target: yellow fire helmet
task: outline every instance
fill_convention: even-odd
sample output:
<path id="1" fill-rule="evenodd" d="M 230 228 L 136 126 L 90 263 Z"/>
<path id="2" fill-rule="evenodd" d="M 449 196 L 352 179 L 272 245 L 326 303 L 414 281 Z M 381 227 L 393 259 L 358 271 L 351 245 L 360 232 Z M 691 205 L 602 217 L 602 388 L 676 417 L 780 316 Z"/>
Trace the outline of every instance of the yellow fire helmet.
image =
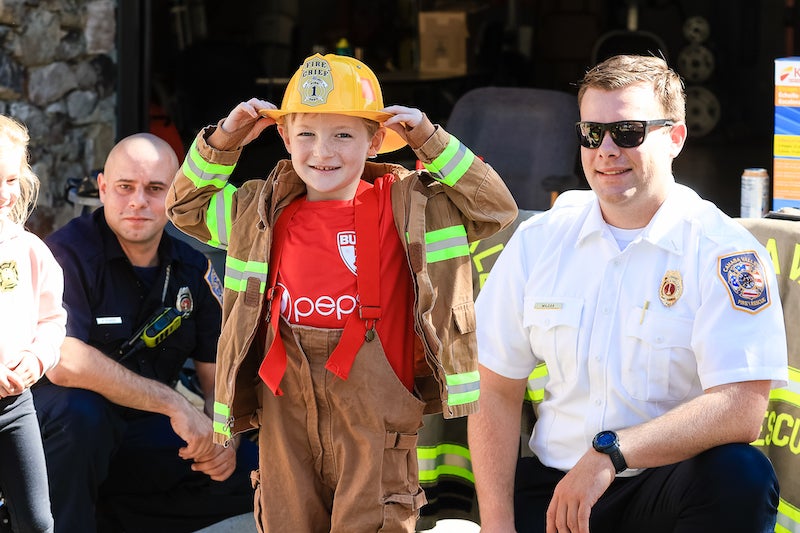
<path id="1" fill-rule="evenodd" d="M 382 123 L 394 115 L 380 111 L 384 106 L 380 85 L 373 71 L 362 62 L 351 57 L 332 54 L 324 55 L 316 54 L 307 58 L 291 78 L 286 89 L 280 109 L 261 110 L 261 114 L 281 122 L 284 116 L 291 113 L 325 113 L 346 115 L 369 119 Z M 386 134 L 379 153 L 385 153 L 397 150 L 406 145 L 406 141 L 390 128 L 386 128 Z"/>

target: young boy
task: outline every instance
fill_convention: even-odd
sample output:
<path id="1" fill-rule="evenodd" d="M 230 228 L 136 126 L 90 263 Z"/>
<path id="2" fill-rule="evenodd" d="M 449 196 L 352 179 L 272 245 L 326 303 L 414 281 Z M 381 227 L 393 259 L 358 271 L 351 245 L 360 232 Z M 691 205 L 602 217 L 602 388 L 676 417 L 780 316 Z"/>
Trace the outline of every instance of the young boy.
<path id="1" fill-rule="evenodd" d="M 475 344 L 469 242 L 489 236 L 515 220 L 516 204 L 498 175 L 451 135 L 431 123 L 420 110 L 399 106 L 384 108 L 378 80 L 366 65 L 350 57 L 318 54 L 306 59 L 287 87 L 281 108 L 255 98 L 240 104 L 218 125 L 205 128 L 196 138 L 167 198 L 168 214 L 177 227 L 203 241 L 227 250 L 222 325 L 217 366 L 215 439 L 219 444 L 251 426 L 259 427 L 260 463 L 256 500 L 256 519 L 265 531 L 413 531 L 424 494 L 419 486 L 415 445 L 423 414 L 442 411 L 447 418 L 475 413 L 479 394 Z M 280 161 L 266 180 L 250 180 L 238 189 L 227 183 L 243 147 L 275 122 L 292 161 Z M 427 169 L 417 173 L 396 165 L 365 162 L 367 158 L 403 147 L 407 142 Z"/>

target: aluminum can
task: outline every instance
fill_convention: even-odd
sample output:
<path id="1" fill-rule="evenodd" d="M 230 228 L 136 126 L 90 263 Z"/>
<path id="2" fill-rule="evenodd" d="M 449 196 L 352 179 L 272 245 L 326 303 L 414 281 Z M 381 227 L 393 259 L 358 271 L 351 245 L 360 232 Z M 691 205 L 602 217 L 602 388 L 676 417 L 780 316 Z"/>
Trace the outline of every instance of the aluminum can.
<path id="1" fill-rule="evenodd" d="M 763 168 L 745 168 L 741 177 L 741 199 L 740 214 L 741 218 L 761 218 L 766 215 L 768 211 L 769 193 L 769 176 L 767 170 Z"/>

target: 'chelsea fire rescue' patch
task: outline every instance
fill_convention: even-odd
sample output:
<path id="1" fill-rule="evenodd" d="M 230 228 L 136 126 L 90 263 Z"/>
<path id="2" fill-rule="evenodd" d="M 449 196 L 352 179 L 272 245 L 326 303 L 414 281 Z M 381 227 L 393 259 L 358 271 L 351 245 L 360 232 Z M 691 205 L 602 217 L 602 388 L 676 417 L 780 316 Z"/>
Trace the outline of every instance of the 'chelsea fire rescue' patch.
<path id="1" fill-rule="evenodd" d="M 730 294 L 732 306 L 737 309 L 755 313 L 768 306 L 770 302 L 769 295 L 769 287 L 767 286 L 764 268 L 755 252 L 747 251 L 719 257 L 719 274 Z"/>

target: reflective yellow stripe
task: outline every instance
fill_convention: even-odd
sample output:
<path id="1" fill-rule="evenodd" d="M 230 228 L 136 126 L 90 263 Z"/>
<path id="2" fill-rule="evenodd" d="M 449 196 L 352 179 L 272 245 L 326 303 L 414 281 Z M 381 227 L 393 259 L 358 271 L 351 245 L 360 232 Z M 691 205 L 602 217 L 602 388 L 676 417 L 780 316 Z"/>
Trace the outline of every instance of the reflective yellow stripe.
<path id="1" fill-rule="evenodd" d="M 466 237 L 466 228 L 462 225 L 457 225 L 428 232 L 425 233 L 426 251 L 426 259 L 428 263 L 433 263 L 457 257 L 464 257 L 469 256 L 469 244 Z"/>
<path id="2" fill-rule="evenodd" d="M 229 425 L 230 415 L 230 410 L 228 406 L 219 402 L 214 402 L 214 409 L 213 428 L 214 432 L 224 435 L 228 438 L 231 438 L 230 423 Z"/>
<path id="3" fill-rule="evenodd" d="M 227 249 L 230 238 L 230 225 L 233 195 L 236 191 L 236 187 L 227 183 L 223 189 L 214 194 L 207 209 L 206 224 L 211 236 L 207 244 L 216 248 Z"/>
<path id="4" fill-rule="evenodd" d="M 777 522 L 775 529 L 776 533 L 780 532 L 793 533 L 800 531 L 800 510 L 782 498 L 779 498 Z"/>
<path id="5" fill-rule="evenodd" d="M 182 172 L 198 189 L 209 185 L 221 189 L 226 185 L 228 179 L 235 169 L 235 165 L 222 165 L 205 161 L 200 154 L 197 148 L 195 140 L 190 147 L 189 152 L 182 166 Z"/>
<path id="6" fill-rule="evenodd" d="M 790 366 L 788 367 L 789 373 L 789 380 L 795 382 L 800 382 L 800 370 L 797 369 Z"/>
<path id="7" fill-rule="evenodd" d="M 526 400 L 538 403 L 542 401 L 544 397 L 544 388 L 549 378 L 547 368 L 545 363 L 539 363 L 534 369 L 529 376 L 525 396 Z"/>
<path id="8" fill-rule="evenodd" d="M 770 391 L 770 400 L 784 401 L 785 402 L 796 406 L 800 406 L 800 393 L 790 390 L 787 388 L 781 388 L 779 389 L 774 389 Z"/>
<path id="9" fill-rule="evenodd" d="M 480 377 L 477 371 L 465 373 L 446 375 L 446 379 L 448 395 L 447 403 L 452 406 L 464 404 L 477 401 L 480 394 Z"/>
<path id="10" fill-rule="evenodd" d="M 214 412 L 216 416 L 218 414 L 226 418 L 230 416 L 230 409 L 227 405 L 220 402 L 214 401 Z"/>
<path id="11" fill-rule="evenodd" d="M 478 272 L 484 272 L 484 266 L 481 262 L 486 258 L 491 257 L 499 254 L 503 250 L 504 246 L 503 244 L 498 244 L 484 250 L 477 254 L 474 254 L 476 248 L 481 241 L 475 241 L 470 246 L 470 252 L 473 253 L 473 261 Z"/>
<path id="12" fill-rule="evenodd" d="M 444 475 L 461 478 L 474 485 L 474 476 L 472 470 L 470 452 L 466 447 L 454 444 L 440 444 L 435 446 L 417 446 L 417 453 L 419 468 L 419 477 L 420 483 L 432 483 L 437 482 L 439 477 Z"/>
<path id="13" fill-rule="evenodd" d="M 260 280 L 259 291 L 262 295 L 265 291 L 269 266 L 267 262 L 245 261 L 227 255 L 225 263 L 226 266 L 223 284 L 225 288 L 237 292 L 244 292 L 246 288 L 248 278 L 256 278 Z"/>
<path id="14" fill-rule="evenodd" d="M 451 136 L 448 144 L 440 155 L 430 163 L 424 163 L 425 168 L 429 171 L 436 180 L 449 186 L 454 186 L 467 171 L 474 160 L 474 154 L 454 136 Z"/>
<path id="15" fill-rule="evenodd" d="M 544 389 L 538 389 L 533 390 L 529 389 L 526 389 L 525 396 L 525 400 L 535 403 L 542 403 L 544 396 Z"/>

